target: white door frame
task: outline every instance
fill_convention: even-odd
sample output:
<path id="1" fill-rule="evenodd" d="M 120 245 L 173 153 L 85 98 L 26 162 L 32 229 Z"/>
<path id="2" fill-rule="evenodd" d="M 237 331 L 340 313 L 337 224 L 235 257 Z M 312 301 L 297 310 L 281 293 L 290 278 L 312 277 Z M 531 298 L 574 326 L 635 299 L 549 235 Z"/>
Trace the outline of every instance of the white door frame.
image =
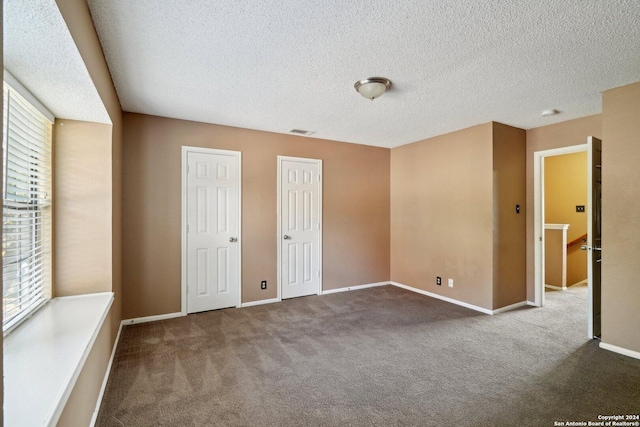
<path id="1" fill-rule="evenodd" d="M 241 234 L 242 226 L 242 153 L 238 151 L 234 151 L 199 147 L 187 146 L 182 146 L 181 173 L 181 256 L 181 315 L 188 315 L 187 308 L 187 158 L 188 153 L 220 154 L 237 157 L 238 161 L 238 174 L 239 178 L 238 195 L 238 211 L 240 216 L 238 226 L 238 273 L 238 299 L 236 307 L 240 307 L 242 299 L 242 238 Z"/>
<path id="2" fill-rule="evenodd" d="M 319 236 L 318 240 L 319 244 L 319 278 L 317 294 L 320 295 L 322 292 L 323 280 L 323 254 L 322 250 L 323 222 L 322 214 L 323 210 L 322 206 L 323 196 L 322 192 L 323 186 L 323 182 L 322 178 L 323 172 L 321 159 L 316 159 L 282 156 L 278 155 L 277 158 L 277 285 L 277 301 L 282 301 L 282 242 L 281 219 L 282 215 L 281 190 L 282 161 L 295 161 L 318 164 L 319 182 L 318 207 L 319 205 L 319 218 L 320 226 L 318 230 Z"/>
<path id="3" fill-rule="evenodd" d="M 589 147 L 587 143 L 578 145 L 534 152 L 534 282 L 535 296 L 534 305 L 540 307 L 544 307 L 544 265 L 543 261 L 545 256 L 544 245 L 545 241 L 544 230 L 544 159 L 548 157 L 581 152 L 588 152 Z M 588 278 L 588 291 L 589 295 L 588 302 L 588 334 L 589 338 L 593 338 L 592 334 L 592 319 L 593 315 L 592 308 L 592 278 Z M 588 186 L 590 191 L 591 184 L 589 182 Z"/>

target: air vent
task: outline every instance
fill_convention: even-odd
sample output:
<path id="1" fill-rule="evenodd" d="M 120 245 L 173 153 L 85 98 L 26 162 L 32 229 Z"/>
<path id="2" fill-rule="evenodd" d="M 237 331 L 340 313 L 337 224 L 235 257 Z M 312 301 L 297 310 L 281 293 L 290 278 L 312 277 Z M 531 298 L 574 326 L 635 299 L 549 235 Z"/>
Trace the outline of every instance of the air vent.
<path id="1" fill-rule="evenodd" d="M 293 129 L 289 131 L 291 133 L 303 135 L 309 136 L 315 133 L 314 131 L 310 131 L 298 129 Z"/>

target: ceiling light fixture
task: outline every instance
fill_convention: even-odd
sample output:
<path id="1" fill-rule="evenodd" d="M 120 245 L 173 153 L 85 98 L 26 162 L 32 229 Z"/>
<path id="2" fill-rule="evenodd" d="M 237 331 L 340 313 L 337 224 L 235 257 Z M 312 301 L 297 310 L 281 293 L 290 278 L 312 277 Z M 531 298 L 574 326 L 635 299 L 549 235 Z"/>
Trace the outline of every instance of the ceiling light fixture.
<path id="1" fill-rule="evenodd" d="M 548 109 L 546 110 L 545 110 L 540 114 L 544 117 L 546 117 L 554 115 L 559 114 L 559 111 L 555 109 Z"/>
<path id="2" fill-rule="evenodd" d="M 380 96 L 385 93 L 385 91 L 389 89 L 391 85 L 391 80 L 381 77 L 372 77 L 358 81 L 354 84 L 355 90 L 359 93 L 364 97 L 372 100 Z"/>
<path id="3" fill-rule="evenodd" d="M 292 129 L 288 132 L 296 134 L 309 136 L 315 133 L 314 131 L 303 130 L 301 129 Z"/>

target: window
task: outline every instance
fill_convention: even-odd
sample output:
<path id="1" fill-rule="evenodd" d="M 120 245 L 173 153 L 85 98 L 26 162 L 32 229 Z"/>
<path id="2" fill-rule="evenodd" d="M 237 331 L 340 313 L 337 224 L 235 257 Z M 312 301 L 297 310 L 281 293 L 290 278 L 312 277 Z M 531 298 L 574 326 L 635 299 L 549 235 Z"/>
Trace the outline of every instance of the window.
<path id="1" fill-rule="evenodd" d="M 26 318 L 51 297 L 51 161 L 52 121 L 17 91 L 18 84 L 13 82 L 9 86 L 5 73 L 3 113 L 3 208 L 2 212 L 3 230 L 2 239 L 3 309 L 3 331 L 7 332 Z"/>

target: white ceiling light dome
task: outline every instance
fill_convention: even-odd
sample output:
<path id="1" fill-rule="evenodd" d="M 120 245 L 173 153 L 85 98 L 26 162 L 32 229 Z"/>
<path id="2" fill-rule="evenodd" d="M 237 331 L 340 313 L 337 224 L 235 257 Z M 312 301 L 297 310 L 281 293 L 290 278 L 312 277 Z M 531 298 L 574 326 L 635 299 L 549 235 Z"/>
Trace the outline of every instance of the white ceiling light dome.
<path id="1" fill-rule="evenodd" d="M 372 77 L 358 81 L 354 84 L 355 90 L 359 93 L 364 97 L 372 100 L 380 96 L 386 92 L 391 86 L 391 80 L 381 77 Z"/>

